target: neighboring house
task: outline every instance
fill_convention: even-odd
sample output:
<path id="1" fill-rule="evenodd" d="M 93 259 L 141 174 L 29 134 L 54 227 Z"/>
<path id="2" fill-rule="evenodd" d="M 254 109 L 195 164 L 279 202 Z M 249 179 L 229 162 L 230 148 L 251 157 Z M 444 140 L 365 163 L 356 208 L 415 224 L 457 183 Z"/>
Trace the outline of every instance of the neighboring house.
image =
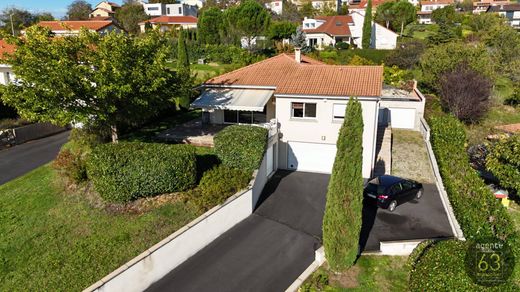
<path id="1" fill-rule="evenodd" d="M 455 4 L 454 0 L 433 0 L 431 1 L 422 1 L 420 2 L 421 6 L 421 10 L 417 12 L 417 19 L 419 23 L 424 24 L 430 24 L 432 23 L 431 16 L 433 11 L 437 9 L 447 7 L 445 6 L 453 5 Z"/>
<path id="2" fill-rule="evenodd" d="M 364 12 L 366 9 L 368 5 L 368 0 L 361 0 L 359 3 L 351 5 L 348 8 L 350 12 Z M 372 3 L 372 9 L 373 13 L 375 13 L 378 6 L 386 2 L 390 2 L 395 0 L 373 0 Z"/>
<path id="3" fill-rule="evenodd" d="M 491 6 L 487 11 L 487 13 L 497 13 L 502 16 L 506 18 L 507 18 L 509 24 L 513 27 L 517 29 L 520 29 L 520 3 L 513 3 L 511 4 L 503 4 L 495 6 Z"/>
<path id="4" fill-rule="evenodd" d="M 364 17 L 364 12 L 355 12 L 345 16 L 322 16 L 311 19 L 305 18 L 302 24 L 302 30 L 306 33 L 307 45 L 320 49 L 322 49 L 327 46 L 333 46 L 340 42 L 345 42 L 360 48 L 362 47 L 362 36 Z M 373 22 L 372 24 L 371 47 L 378 49 L 395 49 L 398 35 L 385 27 Z"/>
<path id="5" fill-rule="evenodd" d="M 491 6 L 495 6 L 512 4 L 511 2 L 507 1 L 484 0 L 483 0 L 477 2 L 473 2 L 473 12 L 474 14 L 478 14 L 486 12 Z"/>
<path id="6" fill-rule="evenodd" d="M 91 31 L 103 34 L 113 31 L 117 32 L 121 32 L 125 31 L 118 26 L 111 20 L 89 20 L 87 21 L 41 21 L 36 25 L 48 28 L 57 36 L 64 36 L 77 35 L 82 28 L 85 28 Z M 26 31 L 21 31 L 23 35 Z"/>
<path id="7" fill-rule="evenodd" d="M 305 171 L 330 173 L 334 163 L 338 133 L 343 121 L 349 97 L 356 97 L 361 102 L 363 111 L 363 177 L 370 177 L 375 161 L 375 157 L 379 104 L 381 97 L 383 78 L 383 66 L 347 66 L 327 65 L 302 55 L 297 51 L 295 55 L 282 54 L 211 79 L 202 85 L 203 93 L 192 104 L 192 108 L 201 108 L 206 120 L 213 124 L 262 124 L 269 122 L 279 128 L 279 142 L 268 150 L 277 162 L 278 168 Z"/>
<path id="8" fill-rule="evenodd" d="M 120 5 L 119 5 L 115 3 L 106 1 L 103 1 L 96 5 L 96 6 L 90 14 L 91 19 L 92 18 L 101 17 L 114 17 L 116 10 L 120 8 Z"/>
<path id="9" fill-rule="evenodd" d="M 274 13 L 278 15 L 281 15 L 283 11 L 283 1 L 269 1 L 264 4 L 266 8 L 270 10 Z"/>
<path id="10" fill-rule="evenodd" d="M 144 10 L 147 15 L 152 16 L 192 16 L 196 17 L 198 12 L 198 7 L 193 5 L 183 4 L 179 3 L 173 4 L 153 3 L 151 4 L 143 4 Z"/>
<path id="11" fill-rule="evenodd" d="M 141 32 L 145 32 L 147 27 L 154 28 L 159 27 L 161 31 L 166 31 L 174 29 L 178 29 L 181 27 L 184 29 L 197 29 L 197 23 L 198 19 L 193 16 L 161 16 L 139 23 Z"/>
<path id="12" fill-rule="evenodd" d="M 6 85 L 14 81 L 15 80 L 15 76 L 13 73 L 11 65 L 7 64 L 1 60 L 3 60 L 5 56 L 6 58 L 5 54 L 10 54 L 14 53 L 15 49 L 15 46 L 8 43 L 1 39 L 0 40 L 0 84 L 2 85 Z"/>

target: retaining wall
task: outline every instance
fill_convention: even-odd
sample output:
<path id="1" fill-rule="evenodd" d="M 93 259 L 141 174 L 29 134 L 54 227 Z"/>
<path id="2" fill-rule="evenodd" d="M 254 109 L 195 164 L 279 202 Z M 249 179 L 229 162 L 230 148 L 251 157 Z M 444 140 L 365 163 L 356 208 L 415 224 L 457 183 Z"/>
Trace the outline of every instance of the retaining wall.
<path id="1" fill-rule="evenodd" d="M 67 130 L 63 127 L 56 126 L 50 123 L 36 123 L 12 129 L 8 129 L 0 131 L 0 148 L 24 143 L 28 141 L 37 139 L 52 135 Z"/>

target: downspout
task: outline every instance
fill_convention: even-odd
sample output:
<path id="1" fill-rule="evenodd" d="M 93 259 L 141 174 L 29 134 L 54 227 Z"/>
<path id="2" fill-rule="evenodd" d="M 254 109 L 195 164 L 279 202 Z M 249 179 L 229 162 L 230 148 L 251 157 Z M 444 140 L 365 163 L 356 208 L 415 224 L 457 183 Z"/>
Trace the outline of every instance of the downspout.
<path id="1" fill-rule="evenodd" d="M 371 159 L 371 172 L 370 177 L 373 177 L 376 157 L 375 158 L 377 143 L 378 123 L 379 112 L 380 108 L 380 98 L 376 103 L 376 112 L 374 120 L 374 124 L 373 143 Z"/>

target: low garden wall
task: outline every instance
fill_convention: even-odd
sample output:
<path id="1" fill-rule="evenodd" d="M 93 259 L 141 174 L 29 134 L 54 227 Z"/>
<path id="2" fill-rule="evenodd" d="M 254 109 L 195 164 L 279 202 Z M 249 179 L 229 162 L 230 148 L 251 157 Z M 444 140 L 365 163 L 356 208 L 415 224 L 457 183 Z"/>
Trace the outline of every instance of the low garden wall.
<path id="1" fill-rule="evenodd" d="M 41 138 L 61 132 L 67 129 L 63 127 L 56 126 L 50 123 L 37 123 L 12 129 L 0 130 L 0 148 L 6 147 L 10 146 L 24 143 L 28 141 Z"/>
<path id="2" fill-rule="evenodd" d="M 230 197 L 222 204 L 213 208 L 185 226 L 123 265 L 99 281 L 84 290 L 85 291 L 143 291 L 155 282 L 162 278 L 171 271 L 232 227 L 252 214 L 259 197 L 268 178 L 266 155 L 264 155 L 261 166 L 254 172 L 254 176 L 247 188 Z"/>

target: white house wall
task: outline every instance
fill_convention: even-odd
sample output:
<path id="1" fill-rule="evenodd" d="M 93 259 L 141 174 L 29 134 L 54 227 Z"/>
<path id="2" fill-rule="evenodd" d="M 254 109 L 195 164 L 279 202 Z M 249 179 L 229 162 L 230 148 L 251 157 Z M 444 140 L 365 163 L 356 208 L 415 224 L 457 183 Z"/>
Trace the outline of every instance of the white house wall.
<path id="1" fill-rule="evenodd" d="M 276 117 L 279 123 L 281 136 L 279 144 L 279 158 L 278 162 L 279 168 L 287 169 L 288 152 L 287 145 L 288 141 L 328 144 L 336 144 L 340 128 L 343 121 L 333 119 L 333 104 L 348 104 L 347 98 L 337 98 L 333 99 L 321 98 L 292 98 L 276 97 Z M 362 173 L 365 178 L 370 177 L 374 161 L 375 144 L 377 131 L 377 116 L 379 104 L 376 99 L 371 100 L 362 100 L 363 120 L 364 124 L 363 139 L 363 164 Z M 317 104 L 316 115 L 316 119 L 300 119 L 291 117 L 291 102 L 311 102 Z"/>
<path id="2" fill-rule="evenodd" d="M 394 32 L 374 22 L 373 21 L 372 26 L 371 45 L 376 49 L 396 49 L 397 39 L 398 35 Z M 352 35 L 353 41 L 356 46 L 360 48 L 362 47 L 362 41 L 364 16 L 359 13 L 352 13 L 351 15 L 354 21 L 354 25 L 349 27 Z"/>
<path id="3" fill-rule="evenodd" d="M 329 34 L 321 33 L 307 33 L 306 36 L 307 45 L 310 46 L 310 39 L 317 39 L 317 45 L 315 45 L 319 48 L 323 48 L 326 47 L 330 45 L 334 46 L 335 44 L 335 39 L 328 35 Z"/>
<path id="4" fill-rule="evenodd" d="M 13 72 L 11 67 L 7 65 L 1 64 L 0 65 L 0 84 L 2 85 L 6 85 L 11 82 L 14 82 L 15 78 L 15 76 Z"/>

